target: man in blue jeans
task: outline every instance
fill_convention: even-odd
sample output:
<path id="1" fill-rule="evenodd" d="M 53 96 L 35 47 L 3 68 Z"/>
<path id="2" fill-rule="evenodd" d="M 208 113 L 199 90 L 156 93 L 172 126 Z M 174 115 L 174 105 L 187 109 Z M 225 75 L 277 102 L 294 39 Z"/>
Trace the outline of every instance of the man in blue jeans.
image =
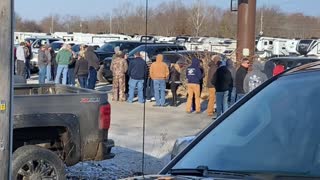
<path id="1" fill-rule="evenodd" d="M 38 53 L 38 58 L 39 74 L 39 84 L 45 84 L 46 74 L 47 72 L 48 58 L 46 54 L 46 49 L 45 45 L 42 45 L 39 50 Z"/>
<path id="2" fill-rule="evenodd" d="M 218 68 L 219 67 L 216 72 L 213 76 L 211 81 L 212 85 L 214 85 L 216 89 L 216 97 L 217 113 L 217 117 L 218 117 L 228 109 L 228 97 L 229 91 L 233 86 L 233 81 L 231 73 L 226 66 L 223 66 L 221 61 L 218 61 L 217 64 Z"/>
<path id="3" fill-rule="evenodd" d="M 129 65 L 128 71 L 129 81 L 129 93 L 128 102 L 131 103 L 133 102 L 134 95 L 134 91 L 137 86 L 138 92 L 138 99 L 139 103 L 143 103 L 145 102 L 144 95 L 144 82 L 146 78 L 147 69 L 147 65 L 145 61 L 140 57 L 140 52 L 137 52 L 134 59 L 130 60 Z"/>
<path id="4" fill-rule="evenodd" d="M 163 62 L 163 55 L 159 54 L 156 58 L 156 62 L 152 63 L 151 67 L 150 68 L 150 76 L 154 83 L 154 93 L 156 101 L 156 104 L 153 106 L 165 106 L 165 96 L 166 80 L 169 76 L 169 69 L 166 63 Z"/>
<path id="5" fill-rule="evenodd" d="M 90 89 L 95 89 L 97 78 L 97 71 L 98 71 L 100 67 L 99 64 L 99 60 L 97 56 L 94 51 L 94 48 L 92 46 L 88 46 L 86 51 L 85 52 L 85 58 L 88 62 L 88 77 L 87 88 Z"/>

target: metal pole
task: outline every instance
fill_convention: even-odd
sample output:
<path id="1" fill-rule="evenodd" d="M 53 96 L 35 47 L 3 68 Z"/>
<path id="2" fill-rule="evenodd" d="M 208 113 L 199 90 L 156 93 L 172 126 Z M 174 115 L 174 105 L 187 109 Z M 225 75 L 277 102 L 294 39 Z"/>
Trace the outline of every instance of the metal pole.
<path id="1" fill-rule="evenodd" d="M 0 97 L 0 128 L 1 126 L 0 135 L 0 180 L 6 180 L 11 179 L 11 161 L 12 139 L 12 124 L 13 120 L 12 116 L 13 84 L 13 16 L 13 0 L 2 0 L 0 4 L 0 20 L 1 24 L 0 29 L 0 70 L 1 74 L 0 79 L 1 84 Z"/>
<path id="2" fill-rule="evenodd" d="M 238 23 L 237 44 L 237 59 L 238 61 L 242 59 L 243 57 L 243 49 L 249 49 L 249 52 L 250 53 L 249 57 L 251 61 L 255 51 L 255 29 L 256 9 L 256 0 L 239 0 L 238 3 Z"/>

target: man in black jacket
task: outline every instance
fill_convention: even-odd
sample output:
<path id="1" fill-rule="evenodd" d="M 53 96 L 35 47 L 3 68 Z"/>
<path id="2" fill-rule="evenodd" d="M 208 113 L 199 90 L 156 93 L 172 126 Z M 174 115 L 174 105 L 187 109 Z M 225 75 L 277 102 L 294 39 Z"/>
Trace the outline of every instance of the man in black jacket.
<path id="1" fill-rule="evenodd" d="M 247 74 L 250 63 L 248 58 L 244 58 L 241 65 L 238 69 L 236 73 L 235 82 L 237 97 L 237 101 L 242 98 L 245 94 L 244 87 L 243 89 L 244 80 Z"/>
<path id="2" fill-rule="evenodd" d="M 138 90 L 138 99 L 139 103 L 144 103 L 144 83 L 147 73 L 147 65 L 145 61 L 140 57 L 140 52 L 139 52 L 135 54 L 135 58 L 131 60 L 130 59 L 128 71 L 129 81 L 129 93 L 128 102 L 131 103 L 133 102 L 134 95 L 134 91 L 137 86 Z"/>
<path id="3" fill-rule="evenodd" d="M 221 61 L 218 61 L 217 64 L 218 68 L 211 81 L 212 85 L 214 85 L 214 86 L 216 90 L 216 95 L 217 113 L 217 117 L 219 116 L 228 109 L 228 97 L 229 89 L 232 88 L 233 84 L 233 81 L 231 73 L 226 66 L 223 66 Z"/>

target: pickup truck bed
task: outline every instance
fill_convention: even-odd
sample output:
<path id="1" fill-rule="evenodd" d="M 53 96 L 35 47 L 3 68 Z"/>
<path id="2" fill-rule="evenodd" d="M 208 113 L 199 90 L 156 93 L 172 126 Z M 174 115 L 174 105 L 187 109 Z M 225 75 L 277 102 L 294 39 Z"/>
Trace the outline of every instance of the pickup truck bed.
<path id="1" fill-rule="evenodd" d="M 110 105 L 107 100 L 107 94 L 102 92 L 61 85 L 50 84 L 42 85 L 34 84 L 36 85 L 25 84 L 23 85 L 15 85 L 14 90 L 14 111 L 13 150 L 26 145 L 37 145 L 51 150 L 57 153 L 62 160 L 68 165 L 74 165 L 80 161 L 93 160 L 100 160 L 112 158 L 111 148 L 114 146 L 114 142 L 108 139 L 108 131 L 110 124 L 110 114 L 111 112 Z"/>

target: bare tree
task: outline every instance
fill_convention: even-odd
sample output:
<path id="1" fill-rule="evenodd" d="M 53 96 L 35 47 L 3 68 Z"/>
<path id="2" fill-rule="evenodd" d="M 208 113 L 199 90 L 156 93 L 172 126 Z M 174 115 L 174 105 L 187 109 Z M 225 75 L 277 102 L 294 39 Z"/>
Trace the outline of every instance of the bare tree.
<path id="1" fill-rule="evenodd" d="M 203 24 L 204 21 L 207 15 L 207 9 L 203 0 L 195 0 L 194 4 L 192 5 L 191 10 L 190 18 L 195 31 L 195 36 L 199 36 L 201 28 L 202 28 Z"/>

